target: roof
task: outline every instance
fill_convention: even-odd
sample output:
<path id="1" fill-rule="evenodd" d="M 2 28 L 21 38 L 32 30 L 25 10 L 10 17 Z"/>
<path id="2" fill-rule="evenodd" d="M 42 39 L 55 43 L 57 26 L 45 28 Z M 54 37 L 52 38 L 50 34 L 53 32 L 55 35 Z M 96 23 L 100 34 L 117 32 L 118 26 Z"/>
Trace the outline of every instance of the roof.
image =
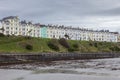
<path id="1" fill-rule="evenodd" d="M 18 17 L 16 16 L 10 16 L 6 17 L 2 19 L 3 21 L 9 19 L 18 19 Z"/>

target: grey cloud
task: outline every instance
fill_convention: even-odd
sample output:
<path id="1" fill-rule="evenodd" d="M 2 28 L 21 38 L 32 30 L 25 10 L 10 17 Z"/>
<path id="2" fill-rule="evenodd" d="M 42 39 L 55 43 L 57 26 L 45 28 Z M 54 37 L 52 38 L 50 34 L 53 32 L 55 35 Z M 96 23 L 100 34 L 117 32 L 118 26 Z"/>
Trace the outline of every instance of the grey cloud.
<path id="1" fill-rule="evenodd" d="M 48 23 L 58 24 L 73 25 L 85 25 L 89 27 L 90 26 L 97 26 L 95 25 L 110 26 L 106 23 L 107 22 L 109 22 L 112 26 L 113 22 L 112 23 L 113 19 L 115 16 L 118 16 L 117 21 L 120 21 L 119 17 L 120 15 L 120 0 L 85 0 L 0 0 L 0 18 L 2 18 L 5 16 L 16 15 L 20 16 L 21 19 L 33 20 L 35 22 L 39 22 L 47 24 Z M 118 24 L 114 26 L 119 26 Z M 101 16 L 102 17 L 104 18 L 102 20 Z M 107 20 L 104 20 L 105 18 Z M 100 17 L 101 19 L 99 20 Z M 104 22 L 102 21 L 106 21 Z M 112 27 L 111 25 L 110 27 Z"/>
<path id="2" fill-rule="evenodd" d="M 96 14 L 100 15 L 98 14 L 105 16 L 120 16 L 120 7 L 116 7 L 118 8 L 108 9 L 110 10 L 104 10 Z"/>

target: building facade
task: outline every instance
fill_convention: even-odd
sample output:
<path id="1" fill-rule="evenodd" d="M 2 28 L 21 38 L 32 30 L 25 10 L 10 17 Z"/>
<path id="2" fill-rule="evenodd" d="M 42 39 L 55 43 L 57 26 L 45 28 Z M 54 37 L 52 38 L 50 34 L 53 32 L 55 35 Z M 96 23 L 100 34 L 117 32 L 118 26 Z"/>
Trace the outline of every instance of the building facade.
<path id="1" fill-rule="evenodd" d="M 118 41 L 116 42 L 120 42 L 120 33 L 118 36 Z"/>
<path id="2" fill-rule="evenodd" d="M 41 27 L 41 37 L 44 38 L 48 38 L 47 33 L 47 26 L 43 25 L 41 25 L 40 29 Z"/>
<path id="3" fill-rule="evenodd" d="M 0 33 L 2 33 L 6 35 L 12 35 L 19 36 L 17 35 L 26 36 L 36 37 L 47 38 L 54 38 L 58 39 L 61 38 L 65 38 L 65 34 L 66 35 L 70 38 L 69 39 L 74 40 L 78 40 L 91 41 L 89 40 L 93 41 L 108 42 L 120 42 L 120 35 L 116 32 L 109 32 L 109 30 L 102 30 L 96 31 L 98 30 L 92 30 L 81 28 L 65 27 L 62 25 L 63 26 L 53 25 L 42 25 L 38 23 L 39 24 L 33 24 L 32 22 L 20 21 L 20 19 L 16 16 L 8 16 L 10 17 L 6 17 L 2 19 L 0 24 L 1 30 L 0 28 Z"/>

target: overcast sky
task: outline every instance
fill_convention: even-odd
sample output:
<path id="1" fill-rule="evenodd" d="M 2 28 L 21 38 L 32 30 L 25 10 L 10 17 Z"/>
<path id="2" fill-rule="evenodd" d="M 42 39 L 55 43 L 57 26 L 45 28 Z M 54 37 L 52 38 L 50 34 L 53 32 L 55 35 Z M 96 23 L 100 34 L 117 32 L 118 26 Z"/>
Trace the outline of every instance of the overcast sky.
<path id="1" fill-rule="evenodd" d="M 120 0 L 0 0 L 0 19 L 7 16 L 19 16 L 21 20 L 27 20 L 31 21 L 35 23 L 35 22 L 39 22 L 42 24 L 61 24 L 70 26 L 90 28 L 97 29 L 108 29 L 111 31 L 119 31 L 120 33 Z"/>

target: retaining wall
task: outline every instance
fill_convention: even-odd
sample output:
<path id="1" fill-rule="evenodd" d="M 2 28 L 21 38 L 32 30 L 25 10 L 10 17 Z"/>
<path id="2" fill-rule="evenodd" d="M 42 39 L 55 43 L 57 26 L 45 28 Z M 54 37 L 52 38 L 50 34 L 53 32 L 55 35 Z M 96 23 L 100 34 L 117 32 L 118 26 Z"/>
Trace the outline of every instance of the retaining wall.
<path id="1" fill-rule="evenodd" d="M 83 59 L 96 59 L 109 58 L 113 58 L 120 57 L 120 53 L 41 53 L 39 54 L 0 54 L 0 63 L 13 63 L 22 62 L 37 61 L 49 61 L 64 60 L 68 60 Z"/>

